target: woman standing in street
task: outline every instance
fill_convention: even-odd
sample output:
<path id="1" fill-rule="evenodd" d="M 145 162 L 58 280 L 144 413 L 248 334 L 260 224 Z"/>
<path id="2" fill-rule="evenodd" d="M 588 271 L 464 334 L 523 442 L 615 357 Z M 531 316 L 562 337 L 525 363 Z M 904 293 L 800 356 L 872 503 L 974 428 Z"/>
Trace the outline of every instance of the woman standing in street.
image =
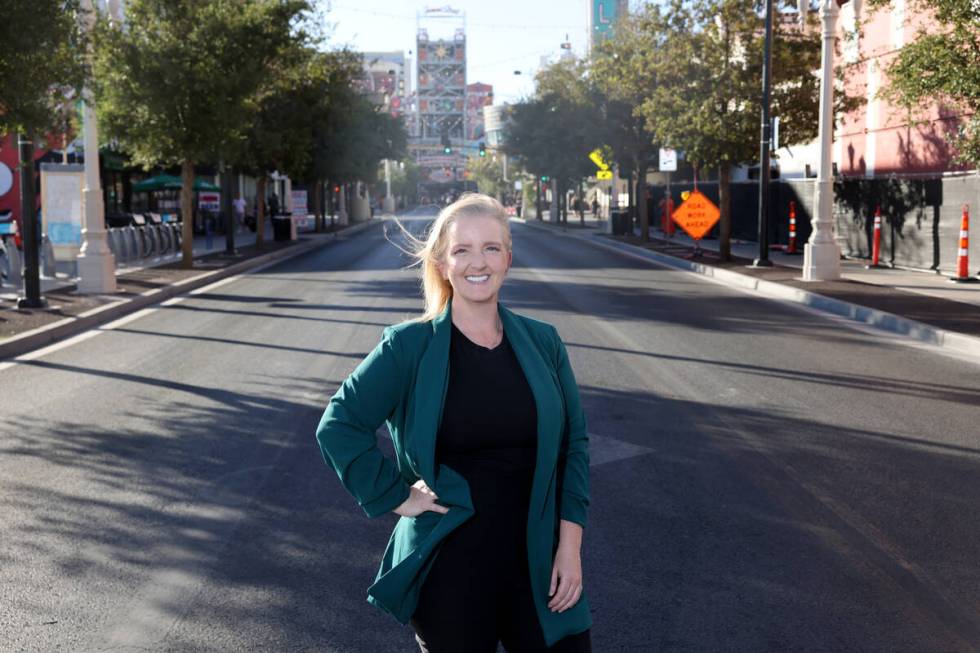
<path id="1" fill-rule="evenodd" d="M 393 511 L 400 515 L 367 600 L 413 627 L 423 653 L 493 653 L 501 641 L 509 653 L 590 652 L 591 615 L 583 592 L 581 546 L 589 499 L 588 439 L 577 387 L 564 346 L 553 326 L 516 314 L 498 303 L 498 294 L 512 262 L 509 222 L 503 207 L 489 196 L 470 194 L 443 209 L 415 253 L 422 266 L 425 311 L 419 319 L 386 328 L 382 340 L 340 387 L 325 411 L 316 434 L 324 458 L 370 517 Z M 387 423 L 397 460 L 384 456 L 376 445 L 375 430 Z"/>

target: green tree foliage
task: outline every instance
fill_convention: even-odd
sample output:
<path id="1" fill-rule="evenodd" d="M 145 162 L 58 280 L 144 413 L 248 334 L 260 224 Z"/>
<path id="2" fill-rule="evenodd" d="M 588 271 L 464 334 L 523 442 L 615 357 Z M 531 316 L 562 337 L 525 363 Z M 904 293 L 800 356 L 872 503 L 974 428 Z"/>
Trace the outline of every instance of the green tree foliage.
<path id="1" fill-rule="evenodd" d="M 971 166 L 980 167 L 980 3 L 975 0 L 911 0 L 907 9 L 931 16 L 931 20 L 923 22 L 915 38 L 903 47 L 887 67 L 888 84 L 880 91 L 884 97 L 911 110 L 924 109 L 937 103 L 962 114 L 954 143 L 957 159 Z M 873 9 L 889 6 L 885 0 L 872 0 L 869 4 Z"/>
<path id="2" fill-rule="evenodd" d="M 648 70 L 648 75 L 656 80 L 651 93 L 636 107 L 656 141 L 684 151 L 687 160 L 699 168 L 718 168 L 720 193 L 720 246 L 722 258 L 730 259 L 731 214 L 730 209 L 730 173 L 733 166 L 758 161 L 759 128 L 764 30 L 755 0 L 673 0 L 668 6 L 646 5 L 636 17 L 638 65 Z M 781 144 L 807 143 L 817 135 L 819 95 L 820 37 L 811 17 L 811 28 L 803 30 L 782 21 L 774 21 L 772 91 L 772 115 L 780 117 Z"/>
<path id="3" fill-rule="evenodd" d="M 333 114 L 342 109 L 337 94 L 343 95 L 351 80 L 348 58 L 342 53 L 323 53 L 297 41 L 270 64 L 270 72 L 250 100 L 251 111 L 247 119 L 247 127 L 238 138 L 231 152 L 231 159 L 237 168 L 256 176 L 258 201 L 256 245 L 262 247 L 265 228 L 266 179 L 269 173 L 276 171 L 293 179 L 314 182 L 314 201 L 319 209 L 319 183 L 323 178 L 318 176 L 317 161 L 320 131 L 330 124 Z M 338 75 L 347 83 L 336 84 Z"/>
<path id="4" fill-rule="evenodd" d="M 520 157 L 525 168 L 537 176 L 550 176 L 556 185 L 556 195 L 561 195 L 563 190 L 593 173 L 595 167 L 587 157 L 590 152 L 602 144 L 599 129 L 602 121 L 587 79 L 587 67 L 580 61 L 561 61 L 543 69 L 536 78 L 536 92 L 532 98 L 516 104 L 512 109 L 512 124 L 508 131 L 505 151 Z"/>
<path id="5" fill-rule="evenodd" d="M 418 185 L 421 178 L 421 172 L 414 160 L 406 158 L 397 165 L 393 165 L 391 169 L 392 194 L 404 198 L 411 203 L 417 202 L 418 194 Z"/>
<path id="6" fill-rule="evenodd" d="M 63 127 L 63 107 L 80 95 L 85 72 L 84 57 L 86 42 L 78 0 L 5 0 L 0 11 L 0 134 L 21 132 L 30 133 Z"/>
<path id="7" fill-rule="evenodd" d="M 645 183 L 648 166 L 658 152 L 659 146 L 647 116 L 640 110 L 645 101 L 658 87 L 657 68 L 649 66 L 650 50 L 664 34 L 650 30 L 650 21 L 623 20 L 616 25 L 615 39 L 608 39 L 595 48 L 590 65 L 590 74 L 595 102 L 601 109 L 601 131 L 621 174 L 630 176 L 635 190 L 631 195 L 638 204 L 642 239 L 647 240 L 649 236 L 649 218 L 645 194 Z M 659 9 L 654 6 L 644 10 L 659 16 Z"/>
<path id="8" fill-rule="evenodd" d="M 470 179 L 477 183 L 478 192 L 494 196 L 500 201 L 510 188 L 510 183 L 503 179 L 503 161 L 492 152 L 488 152 L 488 156 L 483 157 L 477 156 L 468 156 L 466 168 Z"/>
<path id="9" fill-rule="evenodd" d="M 183 265 L 192 267 L 192 188 L 194 163 L 215 161 L 239 140 L 255 110 L 256 94 L 265 78 L 275 71 L 282 55 L 306 37 L 297 26 L 310 7 L 306 0 L 129 0 L 126 5 L 126 28 L 116 29 L 102 21 L 97 28 L 94 74 L 101 125 L 139 165 L 182 165 Z"/>

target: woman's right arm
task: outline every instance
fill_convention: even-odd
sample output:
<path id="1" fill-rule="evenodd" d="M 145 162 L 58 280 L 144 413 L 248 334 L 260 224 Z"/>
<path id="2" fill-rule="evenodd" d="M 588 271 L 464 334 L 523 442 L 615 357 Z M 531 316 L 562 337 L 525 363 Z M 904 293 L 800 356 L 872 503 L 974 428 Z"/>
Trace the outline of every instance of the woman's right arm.
<path id="1" fill-rule="evenodd" d="M 394 461 L 383 454 L 377 446 L 376 431 L 392 413 L 401 400 L 409 379 L 404 368 L 406 363 L 393 333 L 386 328 L 381 341 L 347 378 L 332 398 L 321 419 L 316 432 L 317 441 L 325 460 L 337 473 L 342 484 L 355 499 L 369 517 L 375 517 L 394 510 L 403 504 L 410 496 L 410 488 L 401 475 Z"/>

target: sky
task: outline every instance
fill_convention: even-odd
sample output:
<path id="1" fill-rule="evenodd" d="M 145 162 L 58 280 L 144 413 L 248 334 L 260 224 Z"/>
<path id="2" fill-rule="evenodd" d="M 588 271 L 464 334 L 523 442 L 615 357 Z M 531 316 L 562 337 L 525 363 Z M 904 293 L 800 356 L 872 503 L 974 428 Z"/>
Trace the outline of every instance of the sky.
<path id="1" fill-rule="evenodd" d="M 557 57 L 567 36 L 575 54 L 580 57 L 586 52 L 589 0 L 447 0 L 438 0 L 428 3 L 403 0 L 318 0 L 333 28 L 329 44 L 338 47 L 345 44 L 358 51 L 403 51 L 415 58 L 416 14 L 428 7 L 450 6 L 465 13 L 468 48 L 467 83 L 481 82 L 494 85 L 494 104 L 516 101 L 533 92 L 533 73 L 539 67 L 541 56 Z"/>

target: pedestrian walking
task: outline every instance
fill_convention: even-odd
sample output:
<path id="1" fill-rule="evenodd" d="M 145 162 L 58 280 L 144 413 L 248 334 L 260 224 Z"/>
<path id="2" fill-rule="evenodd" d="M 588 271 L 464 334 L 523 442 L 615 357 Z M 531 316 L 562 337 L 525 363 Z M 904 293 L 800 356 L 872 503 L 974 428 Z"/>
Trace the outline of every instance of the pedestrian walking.
<path id="1" fill-rule="evenodd" d="M 599 205 L 598 201 L 596 197 L 594 197 L 591 204 L 592 213 L 594 218 L 598 218 L 598 213 Z"/>
<path id="2" fill-rule="evenodd" d="M 246 201 L 239 192 L 232 202 L 236 226 L 237 224 L 236 231 L 240 232 L 244 230 L 245 224 Z"/>
<path id="3" fill-rule="evenodd" d="M 565 348 L 554 326 L 509 311 L 497 298 L 513 260 L 507 214 L 501 204 L 487 195 L 467 194 L 442 210 L 422 242 L 405 233 L 421 266 L 425 308 L 420 318 L 386 328 L 380 343 L 347 378 L 327 406 L 316 433 L 322 455 L 368 515 L 400 514 L 374 583 L 368 590 L 368 601 L 412 626 L 422 653 L 493 653 L 500 641 L 509 653 L 590 652 L 591 616 L 582 586 L 581 544 L 589 500 L 588 442 L 585 418 Z M 396 456 L 388 459 L 377 447 L 375 431 L 384 422 L 388 426 Z"/>

